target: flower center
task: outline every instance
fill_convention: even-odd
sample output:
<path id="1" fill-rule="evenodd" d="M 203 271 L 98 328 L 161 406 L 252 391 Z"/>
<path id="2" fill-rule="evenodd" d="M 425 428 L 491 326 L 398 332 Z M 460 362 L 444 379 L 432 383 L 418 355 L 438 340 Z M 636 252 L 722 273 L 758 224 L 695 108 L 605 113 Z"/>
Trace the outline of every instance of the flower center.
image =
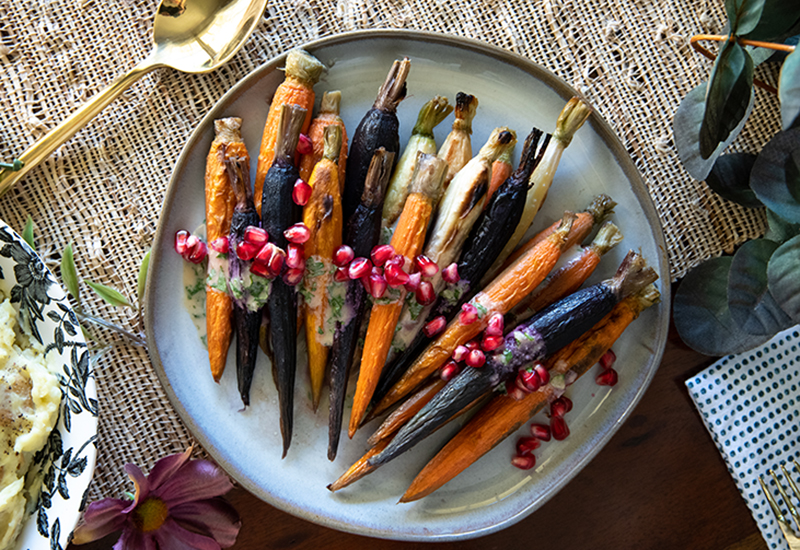
<path id="1" fill-rule="evenodd" d="M 133 513 L 135 523 L 139 530 L 146 533 L 156 530 L 162 526 L 168 516 L 168 509 L 165 503 L 160 499 L 156 497 L 149 497 L 137 506 Z"/>

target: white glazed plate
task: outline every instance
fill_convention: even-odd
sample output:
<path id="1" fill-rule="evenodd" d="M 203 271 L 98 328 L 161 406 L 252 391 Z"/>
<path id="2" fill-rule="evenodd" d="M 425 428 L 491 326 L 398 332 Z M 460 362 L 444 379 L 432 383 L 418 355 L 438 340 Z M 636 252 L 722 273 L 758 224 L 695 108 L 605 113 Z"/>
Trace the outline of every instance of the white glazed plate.
<path id="1" fill-rule="evenodd" d="M 219 385 L 214 383 L 209 372 L 208 355 L 183 304 L 183 260 L 172 250 L 175 231 L 196 228 L 204 219 L 203 174 L 215 119 L 231 116 L 243 117 L 243 137 L 255 164 L 270 99 L 283 78 L 283 55 L 251 73 L 229 91 L 198 125 L 178 160 L 164 204 L 152 256 L 147 295 L 147 325 L 150 354 L 171 402 L 202 445 L 245 488 L 269 503 L 305 519 L 334 528 L 370 536 L 407 540 L 449 540 L 483 535 L 514 523 L 545 503 L 595 455 L 633 409 L 649 383 L 661 359 L 668 328 L 668 306 L 661 304 L 644 313 L 615 345 L 621 382 L 611 390 L 594 385 L 592 372 L 569 389 L 576 408 L 567 417 L 572 434 L 566 441 L 545 443 L 537 452 L 537 468 L 524 472 L 510 466 L 515 437 L 507 440 L 440 490 L 416 503 L 397 505 L 398 500 L 416 474 L 458 426 L 448 426 L 400 458 L 334 495 L 325 488 L 364 453 L 372 424 L 348 441 L 345 428 L 337 459 L 332 463 L 326 459 L 328 404 L 325 398 L 315 416 L 310 407 L 306 368 L 301 355 L 296 386 L 294 438 L 287 457 L 282 460 L 276 393 L 267 359 L 259 357 L 248 410 L 242 412 L 235 379 L 235 344 L 230 347 L 227 369 Z M 324 90 L 342 90 L 342 115 L 350 135 L 369 108 L 393 60 L 407 55 L 412 61 L 407 98 L 398 109 L 401 145 L 406 143 L 421 105 L 435 95 L 444 95 L 453 101 L 458 90 L 478 96 L 480 104 L 473 126 L 473 151 L 481 147 L 495 126 L 506 125 L 516 130 L 521 142 L 533 126 L 552 133 L 559 111 L 575 92 L 549 72 L 525 59 L 482 43 L 440 35 L 403 31 L 373 31 L 340 35 L 305 46 L 331 69 L 315 89 L 318 99 Z M 659 220 L 633 162 L 606 123 L 594 114 L 578 133 L 564 155 L 549 196 L 532 229 L 540 229 L 570 210 L 582 210 L 596 194 L 607 193 L 619 203 L 613 218 L 625 235 L 624 243 L 604 259 L 593 281 L 611 276 L 628 249 L 640 250 L 661 276 L 659 284 L 665 305 L 669 303 L 669 272 Z M 439 144 L 450 130 L 452 115 L 435 130 Z"/>
<path id="2" fill-rule="evenodd" d="M 62 389 L 62 399 L 58 421 L 43 450 L 35 456 L 34 462 L 46 464 L 43 488 L 33 513 L 27 521 L 16 543 L 15 550 L 46 548 L 60 549 L 66 547 L 85 503 L 84 497 L 93 473 L 96 458 L 97 410 L 96 390 L 85 340 L 65 293 L 41 259 L 13 229 L 0 220 L 0 286 L 20 313 L 20 318 L 31 320 L 31 335 L 44 346 L 46 355 L 56 354 L 62 369 L 57 373 Z"/>

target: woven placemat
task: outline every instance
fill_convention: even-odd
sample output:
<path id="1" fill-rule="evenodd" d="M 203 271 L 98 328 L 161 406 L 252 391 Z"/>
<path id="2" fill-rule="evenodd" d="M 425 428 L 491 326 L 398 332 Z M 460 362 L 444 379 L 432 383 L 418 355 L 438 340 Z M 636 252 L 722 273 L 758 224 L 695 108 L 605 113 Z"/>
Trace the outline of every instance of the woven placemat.
<path id="1" fill-rule="evenodd" d="M 186 75 L 163 68 L 142 79 L 0 201 L 0 217 L 20 231 L 30 214 L 35 222 L 39 251 L 54 269 L 66 244 L 74 242 L 80 276 L 121 289 L 134 301 L 138 266 L 152 240 L 172 167 L 191 130 L 225 91 L 254 68 L 288 49 L 314 39 L 349 30 L 398 27 L 443 32 L 481 40 L 523 55 L 546 67 L 583 93 L 615 130 L 642 173 L 663 223 L 674 279 L 682 276 L 689 268 L 764 232 L 764 212 L 745 209 L 716 197 L 682 170 L 672 141 L 671 120 L 682 96 L 708 77 L 710 63 L 693 52 L 687 39 L 694 34 L 720 31 L 725 20 L 721 1 L 675 0 L 397 0 L 377 3 L 369 0 L 273 0 L 250 41 L 229 64 L 209 75 Z M 0 158 L 12 159 L 120 73 L 128 69 L 148 54 L 155 0 L 98 3 L 94 0 L 0 1 L 0 108 L 5 119 L 0 127 Z M 121 344 L 99 359 L 95 372 L 100 402 L 99 462 L 89 497 L 117 496 L 130 486 L 121 466 L 130 460 L 148 469 L 157 457 L 184 449 L 193 440 L 167 401 L 144 349 Z M 734 149 L 756 151 L 778 128 L 778 100 L 757 89 L 755 111 Z M 109 308 L 88 293 L 83 300 L 85 309 L 136 330 L 136 315 Z M 775 67 L 758 68 L 758 77 L 775 84 Z"/>

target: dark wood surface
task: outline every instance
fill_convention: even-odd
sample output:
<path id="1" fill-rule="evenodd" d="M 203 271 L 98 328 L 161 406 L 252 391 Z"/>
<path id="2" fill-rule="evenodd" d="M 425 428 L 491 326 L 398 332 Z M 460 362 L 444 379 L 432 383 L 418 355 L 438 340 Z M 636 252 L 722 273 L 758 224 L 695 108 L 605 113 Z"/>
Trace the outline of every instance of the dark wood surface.
<path id="1" fill-rule="evenodd" d="M 767 548 L 718 451 L 701 421 L 685 389 L 684 381 L 710 364 L 714 360 L 696 353 L 685 346 L 672 327 L 662 363 L 651 385 L 634 412 L 599 454 L 564 488 L 541 508 L 520 522 L 500 532 L 468 541 L 435 544 L 436 549 L 487 549 L 524 548 L 595 550 L 635 549 L 762 550 Z M 236 488 L 227 495 L 241 515 L 243 524 L 235 549 L 355 550 L 368 549 L 402 550 L 435 546 L 431 544 L 385 541 L 347 534 L 315 525 L 282 512 L 259 500 L 244 490 Z M 112 536 L 91 545 L 69 546 L 70 550 L 110 549 L 117 537 Z"/>

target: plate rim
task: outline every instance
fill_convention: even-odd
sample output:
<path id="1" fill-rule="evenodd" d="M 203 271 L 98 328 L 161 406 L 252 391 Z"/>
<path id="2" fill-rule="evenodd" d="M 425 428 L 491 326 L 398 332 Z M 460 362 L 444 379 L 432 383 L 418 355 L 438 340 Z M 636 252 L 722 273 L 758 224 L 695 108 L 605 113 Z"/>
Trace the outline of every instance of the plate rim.
<path id="1" fill-rule="evenodd" d="M 441 542 L 471 539 L 502 530 L 525 518 L 552 498 L 588 464 L 605 446 L 636 407 L 649 386 L 661 362 L 666 345 L 670 320 L 671 282 L 666 242 L 658 212 L 638 168 L 610 124 L 592 107 L 593 115 L 587 121 L 608 148 L 628 180 L 648 222 L 652 229 L 658 254 L 657 260 L 662 304 L 665 310 L 656 329 L 655 348 L 647 374 L 631 401 L 610 429 L 596 439 L 596 443 L 577 461 L 577 466 L 553 484 L 550 491 L 500 522 L 476 529 L 451 533 L 421 535 L 410 533 L 387 532 L 367 526 L 356 525 L 318 516 L 272 495 L 249 481 L 232 475 L 239 470 L 219 455 L 177 398 L 161 362 L 153 330 L 152 281 L 151 275 L 161 260 L 160 250 L 153 248 L 145 292 L 145 324 L 148 343 L 148 354 L 169 401 L 191 433 L 220 466 L 244 488 L 263 501 L 281 510 L 316 524 L 357 535 L 376 537 L 389 540 Z M 172 207 L 175 194 L 170 191 L 178 184 L 177 168 L 185 164 L 191 148 L 210 124 L 239 96 L 245 92 L 252 82 L 281 67 L 290 49 L 301 48 L 313 54 L 316 49 L 371 39 L 392 39 L 425 42 L 466 49 L 502 61 L 540 80 L 566 101 L 573 96 L 581 97 L 591 106 L 590 102 L 563 79 L 542 65 L 514 52 L 476 39 L 428 31 L 404 29 L 374 29 L 349 31 L 298 44 L 258 66 L 243 77 L 218 99 L 189 135 L 172 171 L 159 218 Z M 164 224 L 158 223 L 153 243 L 163 241 Z"/>

